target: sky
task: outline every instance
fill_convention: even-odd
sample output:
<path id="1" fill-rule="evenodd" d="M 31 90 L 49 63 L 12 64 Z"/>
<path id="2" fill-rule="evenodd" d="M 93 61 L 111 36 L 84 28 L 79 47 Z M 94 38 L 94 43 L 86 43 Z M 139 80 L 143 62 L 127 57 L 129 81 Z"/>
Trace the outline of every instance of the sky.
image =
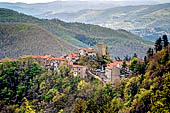
<path id="1" fill-rule="evenodd" d="M 16 3 L 16 2 L 23 2 L 23 3 L 46 3 L 47 2 L 57 1 L 57 0 L 0 0 L 0 2 L 11 2 L 11 3 Z M 58 0 L 58 1 L 138 1 L 138 0 Z M 168 1 L 168 0 L 155 0 L 155 1 Z M 139 0 L 139 1 L 147 1 L 147 0 Z M 148 0 L 149 1 L 149 0 Z M 169 1 L 170 1 L 170 0 Z"/>

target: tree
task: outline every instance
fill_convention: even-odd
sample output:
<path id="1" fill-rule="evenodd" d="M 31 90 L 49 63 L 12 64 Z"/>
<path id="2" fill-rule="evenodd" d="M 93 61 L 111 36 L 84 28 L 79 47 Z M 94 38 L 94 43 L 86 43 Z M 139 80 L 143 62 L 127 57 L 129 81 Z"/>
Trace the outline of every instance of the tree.
<path id="1" fill-rule="evenodd" d="M 146 65 L 148 61 L 146 56 L 145 55 L 144 60 L 144 61 Z"/>
<path id="2" fill-rule="evenodd" d="M 28 98 L 24 97 L 24 105 L 20 106 L 20 108 L 18 108 L 14 111 L 16 112 L 23 113 L 35 113 L 36 112 L 33 108 L 34 106 L 30 104 L 30 102 L 26 99 Z"/>
<path id="3" fill-rule="evenodd" d="M 163 56 L 162 55 L 161 63 L 164 64 L 169 60 L 169 55 L 168 50 L 165 50 L 165 52 Z"/>
<path id="4" fill-rule="evenodd" d="M 81 98 L 77 100 L 74 111 L 72 112 L 75 113 L 85 113 L 86 108 L 86 104 L 83 99 L 82 100 Z"/>
<path id="5" fill-rule="evenodd" d="M 109 48 L 110 47 L 106 46 L 106 55 L 108 58 L 110 53 L 109 52 Z"/>
<path id="6" fill-rule="evenodd" d="M 135 53 L 134 52 L 133 58 L 136 57 L 137 59 L 137 54 Z"/>
<path id="7" fill-rule="evenodd" d="M 85 89 L 87 82 L 86 84 L 85 80 L 81 80 L 77 86 L 78 91 L 79 90 L 81 90 Z"/>
<path id="8" fill-rule="evenodd" d="M 125 56 L 124 57 L 125 62 L 126 61 L 130 61 L 131 59 L 131 57 L 127 55 Z"/>
<path id="9" fill-rule="evenodd" d="M 168 46 L 169 42 L 168 41 L 167 35 L 163 35 L 162 39 L 163 37 L 163 41 L 164 47 Z"/>
<path id="10" fill-rule="evenodd" d="M 149 48 L 147 52 L 147 58 L 150 59 L 150 57 L 154 56 L 153 55 L 153 49 L 151 48 Z"/>
<path id="11" fill-rule="evenodd" d="M 127 66 L 126 61 L 123 61 L 122 67 L 120 71 L 121 73 L 122 74 L 126 75 L 127 73 Z"/>
<path id="12" fill-rule="evenodd" d="M 131 62 L 129 69 L 132 71 L 134 71 L 135 68 L 137 63 L 138 63 L 138 59 L 135 57 L 134 57 Z"/>
<path id="13" fill-rule="evenodd" d="M 116 62 L 117 61 L 121 61 L 121 59 L 118 55 L 117 57 L 115 57 Z"/>
<path id="14" fill-rule="evenodd" d="M 160 90 L 161 89 L 156 90 L 156 94 L 154 93 L 152 93 L 151 102 L 151 111 L 157 113 L 169 113 L 170 111 L 170 87 L 169 89 L 170 83 L 170 73 L 167 73 L 163 75 L 164 80 L 163 80 L 162 89 Z"/>
<path id="15" fill-rule="evenodd" d="M 155 51 L 157 52 L 161 50 L 162 50 L 162 42 L 161 37 L 157 39 L 155 43 Z"/>

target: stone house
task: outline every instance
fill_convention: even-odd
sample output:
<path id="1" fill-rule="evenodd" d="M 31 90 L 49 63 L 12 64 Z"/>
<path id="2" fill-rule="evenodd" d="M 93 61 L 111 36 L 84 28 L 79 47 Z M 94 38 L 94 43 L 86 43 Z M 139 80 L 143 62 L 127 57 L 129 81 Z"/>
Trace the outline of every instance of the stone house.
<path id="1" fill-rule="evenodd" d="M 113 81 L 117 78 L 120 78 L 120 71 L 122 67 L 123 63 L 122 61 L 117 61 L 113 60 L 113 63 L 108 64 L 106 68 L 105 69 L 105 76 L 107 77 L 108 81 L 110 81 L 115 82 Z M 131 65 L 130 64 L 130 62 L 126 62 L 127 66 Z"/>
<path id="2" fill-rule="evenodd" d="M 80 56 L 79 52 L 74 52 L 76 53 L 69 54 L 64 56 L 65 59 L 69 62 L 71 62 L 72 60 L 73 63 L 77 61 L 80 57 Z"/>
<path id="3" fill-rule="evenodd" d="M 87 76 L 86 71 L 87 67 L 86 66 L 78 65 L 72 65 L 70 66 L 73 71 L 74 71 L 73 75 L 76 76 L 80 76 L 81 78 L 85 78 Z"/>

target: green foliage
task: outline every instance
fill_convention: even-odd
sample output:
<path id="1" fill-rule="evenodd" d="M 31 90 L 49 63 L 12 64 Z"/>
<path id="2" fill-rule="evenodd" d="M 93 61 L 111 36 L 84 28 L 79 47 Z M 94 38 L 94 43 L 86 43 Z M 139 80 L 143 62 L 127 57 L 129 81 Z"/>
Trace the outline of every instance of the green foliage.
<path id="1" fill-rule="evenodd" d="M 51 99 L 59 92 L 55 89 L 54 88 L 50 89 L 47 93 L 48 94 L 46 94 L 41 98 L 44 98 L 44 100 L 49 101 L 53 100 Z"/>
<path id="2" fill-rule="evenodd" d="M 87 83 L 83 80 L 81 80 L 77 87 L 78 90 L 82 90 L 85 89 Z"/>
<path id="3" fill-rule="evenodd" d="M 20 109 L 16 109 L 16 112 L 27 113 L 35 113 L 35 111 L 32 107 L 32 104 L 31 106 L 29 102 L 24 96 L 24 106 L 21 106 Z"/>
<path id="4" fill-rule="evenodd" d="M 120 73 L 124 75 L 128 74 L 127 73 L 127 66 L 126 61 L 123 61 L 122 68 L 120 69 Z"/>
<path id="5" fill-rule="evenodd" d="M 85 113 L 86 107 L 86 105 L 83 99 L 78 99 L 75 106 L 73 113 Z"/>
<path id="6" fill-rule="evenodd" d="M 40 66 L 40 65 L 32 61 L 34 60 L 31 59 L 26 60 L 28 61 L 21 60 L 23 61 L 12 61 L 4 60 L 0 67 L 0 73 L 1 71 L 0 78 L 0 98 L 4 99 L 6 103 L 16 102 L 20 102 L 23 97 L 24 96 L 25 96 L 27 91 L 32 85 L 32 80 L 36 75 L 41 74 L 43 70 Z M 24 61 L 25 65 L 23 67 L 23 63 Z"/>
<path id="7" fill-rule="evenodd" d="M 163 46 L 166 47 L 167 47 L 169 43 L 168 40 L 167 35 L 163 35 L 162 40 L 163 38 Z"/>
<path id="8" fill-rule="evenodd" d="M 155 43 L 155 51 L 157 52 L 161 50 L 162 50 L 162 41 L 161 37 L 157 39 Z"/>
<path id="9" fill-rule="evenodd" d="M 151 99 L 151 111 L 154 112 L 163 112 L 167 113 L 170 112 L 170 108 L 169 110 L 170 106 L 170 73 L 166 73 L 168 74 L 164 74 L 163 78 L 164 80 L 162 84 L 162 86 L 161 90 L 155 90 L 157 91 L 153 93 Z"/>
<path id="10" fill-rule="evenodd" d="M 135 66 L 137 65 L 138 61 L 136 57 L 133 57 L 133 58 L 130 65 L 129 69 L 133 71 L 135 70 Z"/>
<path id="11" fill-rule="evenodd" d="M 164 64 L 168 61 L 169 61 L 169 54 L 167 50 L 166 50 L 163 56 L 162 55 L 161 63 Z"/>
<path id="12" fill-rule="evenodd" d="M 147 58 L 150 59 L 153 55 L 154 53 L 152 48 L 149 48 L 147 52 Z"/>

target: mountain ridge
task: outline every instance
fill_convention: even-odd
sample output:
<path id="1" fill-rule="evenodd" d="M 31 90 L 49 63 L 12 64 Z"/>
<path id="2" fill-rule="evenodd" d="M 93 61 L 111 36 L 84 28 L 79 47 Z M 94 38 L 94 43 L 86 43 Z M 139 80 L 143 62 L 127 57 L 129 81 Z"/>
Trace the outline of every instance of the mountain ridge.
<path id="1" fill-rule="evenodd" d="M 128 6 L 124 6 L 111 8 L 103 10 L 82 10 L 77 12 L 71 13 L 53 13 L 49 12 L 42 15 L 37 15 L 37 17 L 46 18 L 56 18 L 69 22 L 83 22 L 83 23 L 99 25 L 105 27 L 115 29 L 124 29 L 129 31 L 137 35 L 153 41 L 154 41 L 160 36 L 166 33 L 169 37 L 170 35 L 170 30 L 169 26 L 170 20 L 170 3 L 164 3 L 166 4 L 150 5 Z M 152 28 L 153 29 L 155 30 L 153 32 Z"/>
<path id="2" fill-rule="evenodd" d="M 113 57 L 118 56 L 123 57 L 126 55 L 133 55 L 134 53 L 138 53 L 142 58 L 146 51 L 146 50 L 153 45 L 153 43 L 149 41 L 143 39 L 126 31 L 118 30 L 114 30 L 98 26 L 99 25 L 94 25 L 79 23 L 66 23 L 60 20 L 52 19 L 53 20 L 44 19 L 40 19 L 30 16 L 25 15 L 8 9 L 0 9 L 0 14 L 2 15 L 0 18 L 0 22 L 17 22 L 30 23 L 38 25 L 44 28 L 55 35 L 61 39 L 66 41 L 76 46 L 81 48 L 88 47 L 96 48 L 96 44 L 99 42 L 106 43 L 110 49 L 111 55 Z"/>

